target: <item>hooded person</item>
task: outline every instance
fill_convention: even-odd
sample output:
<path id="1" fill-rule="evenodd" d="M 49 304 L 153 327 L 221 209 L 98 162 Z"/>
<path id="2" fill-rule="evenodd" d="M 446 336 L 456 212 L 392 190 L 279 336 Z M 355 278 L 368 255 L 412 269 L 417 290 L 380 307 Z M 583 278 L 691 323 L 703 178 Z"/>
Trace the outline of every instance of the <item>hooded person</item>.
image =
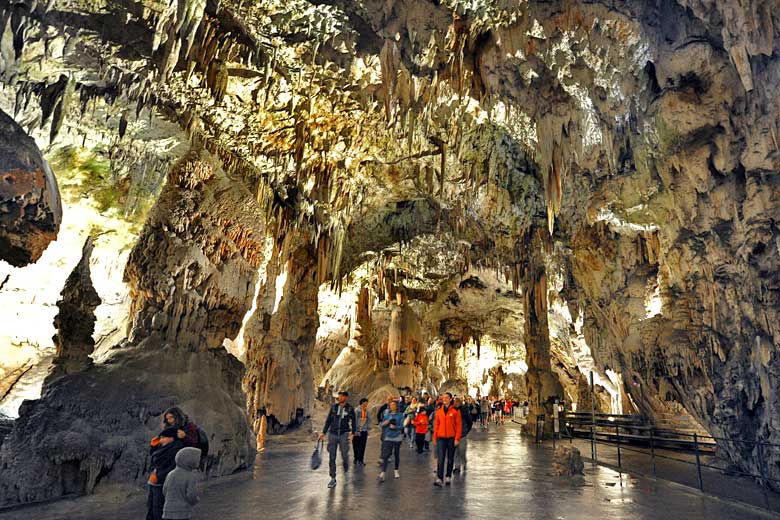
<path id="1" fill-rule="evenodd" d="M 163 516 L 164 499 L 162 488 L 168 476 L 176 467 L 176 456 L 180 450 L 184 448 L 184 443 L 177 435 L 177 429 L 173 427 L 168 427 L 150 441 L 150 457 L 151 473 L 148 481 L 149 489 L 147 504 L 147 520 L 162 520 Z"/>
<path id="2" fill-rule="evenodd" d="M 197 448 L 184 447 L 176 454 L 175 459 L 176 468 L 167 476 L 162 490 L 165 497 L 162 520 L 187 520 L 191 518 L 194 505 L 199 501 L 195 474 L 200 462 L 201 450 Z"/>

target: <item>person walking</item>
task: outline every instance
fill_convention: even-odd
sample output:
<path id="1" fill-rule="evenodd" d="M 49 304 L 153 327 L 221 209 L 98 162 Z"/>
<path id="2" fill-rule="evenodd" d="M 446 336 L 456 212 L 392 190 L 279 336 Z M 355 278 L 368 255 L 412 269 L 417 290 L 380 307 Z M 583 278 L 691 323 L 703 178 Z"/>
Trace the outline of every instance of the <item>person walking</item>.
<path id="1" fill-rule="evenodd" d="M 415 441 L 418 454 L 422 454 L 425 443 L 425 438 L 428 432 L 429 422 L 427 412 L 425 408 L 420 408 L 420 409 L 412 422 L 415 428 Z"/>
<path id="2" fill-rule="evenodd" d="M 415 428 L 413 421 L 418 411 L 419 404 L 416 397 L 412 397 L 409 404 L 404 411 L 404 416 L 405 434 L 408 438 L 409 446 L 411 449 L 414 445 L 415 439 Z"/>
<path id="3" fill-rule="evenodd" d="M 454 399 L 454 407 L 460 412 L 461 418 L 461 436 L 460 441 L 455 449 L 454 462 L 455 467 L 453 471 L 457 473 L 461 473 L 465 472 L 467 461 L 468 434 L 472 428 L 473 424 L 472 416 L 467 406 L 459 396 Z"/>
<path id="4" fill-rule="evenodd" d="M 383 439 L 381 446 L 381 460 L 382 462 L 381 471 L 378 477 L 380 482 L 384 482 L 388 462 L 391 455 L 394 456 L 395 467 L 394 476 L 396 479 L 400 478 L 399 468 L 400 464 L 400 447 L 403 441 L 403 426 L 404 416 L 399 410 L 399 403 L 395 400 L 390 403 L 389 408 L 385 412 L 381 426 L 385 429 Z"/>
<path id="5" fill-rule="evenodd" d="M 361 398 L 359 403 L 360 407 L 356 413 L 356 432 L 353 439 L 354 461 L 355 464 L 365 466 L 365 460 L 364 460 L 368 434 L 371 420 L 368 411 L 368 398 Z"/>
<path id="6" fill-rule="evenodd" d="M 490 403 L 487 397 L 483 396 L 480 400 L 479 407 L 480 405 L 480 414 L 482 429 L 487 430 L 489 425 L 491 409 L 490 408 Z"/>
<path id="7" fill-rule="evenodd" d="M 327 433 L 328 439 L 327 449 L 329 454 L 329 472 L 331 479 L 327 487 L 332 488 L 336 487 L 336 451 L 340 448 L 345 474 L 349 468 L 349 441 L 354 438 L 356 430 L 356 419 L 353 407 L 347 402 L 349 393 L 341 390 L 338 394 L 338 402 L 331 407 L 322 432 L 318 439 L 323 440 Z"/>
<path id="8" fill-rule="evenodd" d="M 479 422 L 479 408 L 474 398 L 469 395 L 468 400 L 467 408 L 468 406 L 468 412 L 471 418 L 472 425 Z"/>
<path id="9" fill-rule="evenodd" d="M 441 487 L 443 478 L 446 485 L 450 485 L 454 462 L 454 452 L 461 439 L 462 427 L 461 414 L 452 404 L 452 394 L 448 392 L 442 396 L 442 405 L 436 412 L 434 422 L 434 427 L 433 440 L 436 445 L 438 458 L 437 465 L 437 478 L 433 485 Z M 446 461 L 446 478 L 444 473 L 445 463 Z"/>

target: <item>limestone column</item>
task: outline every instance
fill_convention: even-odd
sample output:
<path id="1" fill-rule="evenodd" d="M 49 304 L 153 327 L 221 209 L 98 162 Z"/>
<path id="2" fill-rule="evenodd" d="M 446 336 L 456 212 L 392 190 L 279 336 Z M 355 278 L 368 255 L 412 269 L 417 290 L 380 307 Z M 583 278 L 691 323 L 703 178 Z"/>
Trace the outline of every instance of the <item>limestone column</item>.
<path id="1" fill-rule="evenodd" d="M 551 397 L 563 398 L 563 390 L 551 367 L 549 328 L 547 314 L 547 288 L 545 258 L 546 247 L 549 243 L 549 236 L 545 228 L 538 226 L 530 230 L 530 240 L 527 240 L 526 261 L 523 280 L 524 286 L 524 339 L 526 347 L 526 362 L 528 366 L 526 377 L 529 405 L 529 415 L 526 430 L 532 433 L 536 430 L 536 414 L 547 414 L 546 429 L 552 430 L 552 424 L 550 418 L 551 410 L 543 404 Z"/>
<path id="2" fill-rule="evenodd" d="M 261 437 L 266 433 L 281 433 L 302 423 L 311 412 L 314 395 L 311 355 L 314 349 L 319 322 L 318 307 L 318 286 L 317 253 L 307 234 L 292 230 L 277 246 L 267 269 L 267 278 L 258 295 L 257 310 L 247 322 L 244 333 L 246 349 L 247 369 L 243 384 L 248 400 L 248 413 L 256 433 Z M 286 278 L 280 299 L 276 293 L 277 277 L 284 273 Z"/>
<path id="3" fill-rule="evenodd" d="M 415 388 L 422 382 L 422 372 L 420 367 L 422 355 L 422 331 L 419 318 L 409 305 L 403 290 L 396 293 L 397 305 L 392 311 L 388 342 L 388 355 L 390 363 L 390 378 L 393 384 L 398 388 L 408 387 Z"/>

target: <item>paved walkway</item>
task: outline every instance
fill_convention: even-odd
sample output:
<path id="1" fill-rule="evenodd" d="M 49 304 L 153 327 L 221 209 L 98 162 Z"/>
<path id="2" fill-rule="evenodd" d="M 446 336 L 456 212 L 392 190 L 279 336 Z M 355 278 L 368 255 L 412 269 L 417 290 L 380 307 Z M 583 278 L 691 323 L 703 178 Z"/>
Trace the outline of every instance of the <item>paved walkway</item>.
<path id="1" fill-rule="evenodd" d="M 376 435 L 369 439 L 366 468 L 352 468 L 345 479 L 339 466 L 338 486 L 332 490 L 327 489 L 327 462 L 317 471 L 308 470 L 311 444 L 272 444 L 258 458 L 254 474 L 239 475 L 207 482 L 192 520 L 293 519 L 323 518 L 344 520 L 389 519 L 458 519 L 475 518 L 557 520 L 592 519 L 667 520 L 671 518 L 734 520 L 775 517 L 650 480 L 623 475 L 604 467 L 586 464 L 586 476 L 571 479 L 550 476 L 551 448 L 537 446 L 522 436 L 516 426 L 507 426 L 485 433 L 476 430 L 470 435 L 469 468 L 465 476 L 455 478 L 451 487 L 433 488 L 433 455 L 418 455 L 404 445 L 401 456 L 401 479 L 378 484 L 376 464 L 378 445 Z M 144 497 L 136 495 L 129 497 L 88 497 L 0 514 L 0 519 L 25 519 L 134 520 L 144 517 Z"/>

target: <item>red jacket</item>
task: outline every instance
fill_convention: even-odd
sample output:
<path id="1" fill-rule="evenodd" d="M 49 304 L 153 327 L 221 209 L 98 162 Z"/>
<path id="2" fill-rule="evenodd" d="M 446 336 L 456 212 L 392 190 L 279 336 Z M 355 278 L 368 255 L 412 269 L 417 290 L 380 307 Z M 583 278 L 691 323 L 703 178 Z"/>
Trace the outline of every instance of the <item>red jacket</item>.
<path id="1" fill-rule="evenodd" d="M 445 407 L 442 406 L 436 410 L 435 415 L 433 437 L 434 441 L 438 438 L 453 438 L 459 442 L 461 438 L 462 429 L 460 411 L 451 404 L 445 414 Z"/>
<path id="2" fill-rule="evenodd" d="M 418 414 L 412 422 L 416 426 L 415 432 L 421 434 L 426 434 L 428 430 L 428 426 L 429 422 L 428 418 L 426 414 Z"/>

